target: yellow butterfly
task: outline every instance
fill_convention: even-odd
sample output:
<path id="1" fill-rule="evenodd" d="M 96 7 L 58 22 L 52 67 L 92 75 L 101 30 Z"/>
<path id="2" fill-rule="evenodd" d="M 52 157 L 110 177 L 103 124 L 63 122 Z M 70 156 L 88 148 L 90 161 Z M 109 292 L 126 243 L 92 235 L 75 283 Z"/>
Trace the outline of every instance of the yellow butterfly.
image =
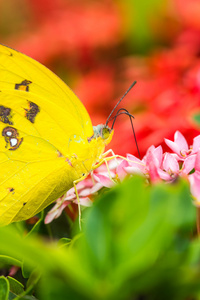
<path id="1" fill-rule="evenodd" d="M 93 127 L 89 116 L 84 106 L 66 84 L 48 69 L 36 61 L 27 56 L 4 45 L 0 45 L 0 225 L 6 225 L 12 222 L 24 220 L 33 216 L 61 196 L 77 182 L 86 176 L 89 172 L 95 168 L 96 163 L 101 162 L 106 144 L 110 142 L 113 132 L 107 125 L 100 125 Z"/>

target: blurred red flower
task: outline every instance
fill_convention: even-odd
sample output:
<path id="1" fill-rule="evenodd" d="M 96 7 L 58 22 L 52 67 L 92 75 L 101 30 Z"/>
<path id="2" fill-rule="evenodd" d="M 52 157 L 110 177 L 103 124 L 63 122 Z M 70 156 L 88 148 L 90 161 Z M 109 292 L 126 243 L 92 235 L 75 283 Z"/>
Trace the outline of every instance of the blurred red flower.
<path id="1" fill-rule="evenodd" d="M 94 2 L 68 1 L 58 1 L 46 0 L 38 1 L 28 0 L 32 15 L 26 30 L 25 30 L 19 35 L 11 39 L 10 44 L 14 46 L 19 50 L 44 63 L 48 63 L 54 57 L 64 55 L 65 59 L 72 60 L 78 56 L 80 59 L 92 55 L 92 52 L 97 48 L 103 48 L 107 49 L 114 46 L 121 38 L 121 23 L 122 23 L 118 6 L 111 1 Z"/>
<path id="2" fill-rule="evenodd" d="M 122 1 L 117 2 L 110 0 L 97 1 L 47 0 L 16 0 L 23 3 L 29 11 L 30 18 L 25 18 L 27 26 L 23 26 L 23 30 L 8 37 L 5 43 L 10 45 L 44 63 L 60 74 L 81 99 L 88 110 L 94 125 L 105 122 L 110 112 L 118 100 L 135 79 L 139 82 L 126 97 L 121 105 L 135 116 L 134 124 L 140 151 L 143 156 L 149 146 L 161 144 L 164 150 L 163 137 L 171 139 L 176 130 L 180 130 L 190 143 L 193 137 L 198 134 L 198 129 L 192 120 L 192 115 L 200 107 L 200 61 L 199 57 L 200 47 L 200 5 L 198 0 L 187 1 L 173 0 L 167 0 L 153 24 L 153 14 L 151 26 L 152 34 L 156 38 L 151 51 L 141 55 L 135 54 L 128 46 L 134 42 L 133 32 L 128 36 L 125 24 L 130 24 L 134 29 L 134 2 L 127 17 L 132 19 L 126 20 L 122 11 L 122 6 L 128 3 Z M 120 116 L 115 125 L 115 134 L 110 146 L 116 153 L 124 155 L 128 152 L 136 154 L 136 148 L 129 119 L 124 116 Z M 165 47 L 160 45 L 160 40 L 166 42 Z"/>

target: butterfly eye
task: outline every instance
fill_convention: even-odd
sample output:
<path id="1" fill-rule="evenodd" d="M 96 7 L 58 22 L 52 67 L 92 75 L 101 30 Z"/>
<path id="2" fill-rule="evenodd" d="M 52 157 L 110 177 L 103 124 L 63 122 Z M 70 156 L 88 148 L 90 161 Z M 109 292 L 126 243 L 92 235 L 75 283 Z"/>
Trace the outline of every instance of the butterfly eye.
<path id="1" fill-rule="evenodd" d="M 107 139 L 110 135 L 111 131 L 110 128 L 106 127 L 104 127 L 103 126 L 101 135 L 103 139 Z"/>
<path id="2" fill-rule="evenodd" d="M 9 150 L 16 150 L 19 146 L 21 143 L 23 139 L 22 137 L 20 140 L 18 132 L 15 128 L 11 127 L 7 127 L 5 128 L 4 128 L 2 132 L 2 136 L 4 136 L 6 143 L 6 147 L 7 149 L 9 145 L 10 146 Z"/>

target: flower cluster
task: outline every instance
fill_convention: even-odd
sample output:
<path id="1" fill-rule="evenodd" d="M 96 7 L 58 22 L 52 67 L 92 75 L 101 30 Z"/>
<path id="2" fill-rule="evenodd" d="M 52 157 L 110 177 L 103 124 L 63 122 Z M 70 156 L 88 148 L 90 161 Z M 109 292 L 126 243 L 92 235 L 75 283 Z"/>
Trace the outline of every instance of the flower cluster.
<path id="1" fill-rule="evenodd" d="M 192 195 L 195 200 L 195 205 L 200 205 L 200 134 L 193 139 L 193 145 L 189 147 L 187 142 L 183 135 L 178 131 L 175 132 L 174 141 L 165 138 L 166 145 L 172 150 L 172 153 L 166 152 L 164 154 L 161 146 L 156 147 L 152 146 L 148 149 L 146 154 L 141 160 L 131 154 L 127 154 L 126 158 L 113 158 L 108 164 L 109 170 L 104 163 L 89 175 L 89 177 L 77 184 L 77 189 L 79 196 L 80 205 L 85 206 L 91 206 L 93 197 L 103 186 L 109 188 L 125 178 L 134 174 L 140 174 L 148 179 L 149 183 L 155 183 L 159 181 L 173 182 L 179 176 L 183 176 L 188 178 Z M 55 205 L 46 216 L 45 223 L 49 223 L 55 218 L 59 217 L 62 212 L 69 204 L 74 203 L 78 204 L 74 188 L 72 188 L 61 198 L 58 199 Z"/>

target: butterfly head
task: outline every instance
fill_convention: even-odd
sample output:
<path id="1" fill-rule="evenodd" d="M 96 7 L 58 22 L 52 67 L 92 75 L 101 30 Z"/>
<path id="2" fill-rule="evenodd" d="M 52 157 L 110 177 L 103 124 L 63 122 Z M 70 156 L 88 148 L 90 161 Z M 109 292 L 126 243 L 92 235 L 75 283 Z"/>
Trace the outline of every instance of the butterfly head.
<path id="1" fill-rule="evenodd" d="M 94 134 L 90 139 L 95 138 L 101 138 L 103 141 L 105 145 L 109 144 L 112 138 L 114 132 L 112 128 L 111 130 L 107 125 L 103 124 L 100 124 L 96 126 L 93 126 Z"/>

